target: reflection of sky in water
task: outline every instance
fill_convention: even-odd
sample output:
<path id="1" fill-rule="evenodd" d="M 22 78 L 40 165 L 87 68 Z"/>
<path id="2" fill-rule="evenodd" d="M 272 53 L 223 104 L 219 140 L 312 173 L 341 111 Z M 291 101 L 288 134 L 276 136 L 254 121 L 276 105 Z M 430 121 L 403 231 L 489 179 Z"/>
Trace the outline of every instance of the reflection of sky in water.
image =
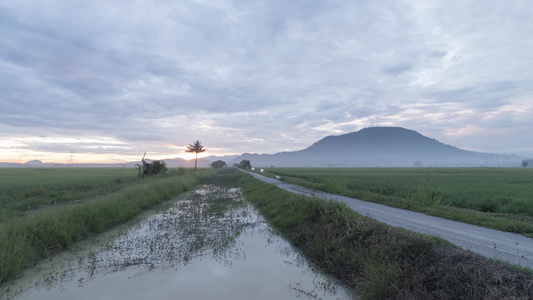
<path id="1" fill-rule="evenodd" d="M 351 299 L 354 295 L 332 279 L 316 272 L 285 240 L 273 234 L 264 221 L 240 196 L 237 190 L 224 190 L 212 187 L 205 187 L 186 201 L 180 201 L 173 207 L 164 212 L 152 216 L 117 237 L 90 247 L 82 252 L 70 252 L 40 265 L 40 273 L 25 278 L 24 291 L 13 299 L 294 299 Z M 205 199 L 214 195 L 220 198 L 232 198 L 232 213 L 209 213 Z M 9 299 L 4 287 L 3 299 Z"/>

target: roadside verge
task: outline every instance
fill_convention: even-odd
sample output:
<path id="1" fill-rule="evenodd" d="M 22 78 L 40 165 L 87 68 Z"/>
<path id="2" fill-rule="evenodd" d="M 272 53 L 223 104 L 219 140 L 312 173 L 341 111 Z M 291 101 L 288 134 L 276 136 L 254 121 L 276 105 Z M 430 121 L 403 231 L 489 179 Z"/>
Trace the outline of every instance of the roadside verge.
<path id="1" fill-rule="evenodd" d="M 308 191 L 300 187 L 281 182 L 278 188 L 273 185 L 277 180 L 250 173 L 257 179 L 265 179 L 266 183 L 254 179 L 250 176 L 243 176 L 241 184 L 246 199 L 254 204 L 270 223 L 298 247 L 318 265 L 360 291 L 364 299 L 506 299 L 510 298 L 525 299 L 533 298 L 533 279 L 531 274 L 510 268 L 498 262 L 451 246 L 442 240 L 428 235 L 423 235 L 394 226 L 390 226 L 355 211 L 345 203 L 330 195 Z"/>
<path id="2" fill-rule="evenodd" d="M 392 226 L 399 227 L 409 230 L 442 238 L 461 248 L 484 256 L 489 258 L 503 261 L 533 269 L 533 239 L 518 234 L 500 231 L 426 215 L 421 213 L 396 208 L 352 198 L 311 190 L 307 188 L 287 183 L 252 172 L 246 172 L 260 180 L 277 186 L 291 192 L 306 195 L 312 195 L 333 200 L 344 203 L 353 210 L 361 214 L 368 216 Z"/>

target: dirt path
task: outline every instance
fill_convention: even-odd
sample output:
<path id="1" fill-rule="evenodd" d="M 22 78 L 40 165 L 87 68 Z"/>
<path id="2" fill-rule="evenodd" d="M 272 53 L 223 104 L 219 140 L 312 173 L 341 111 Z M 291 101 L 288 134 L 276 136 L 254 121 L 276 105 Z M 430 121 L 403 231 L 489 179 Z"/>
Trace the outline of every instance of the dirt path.
<path id="1" fill-rule="evenodd" d="M 444 219 L 406 210 L 394 208 L 353 198 L 346 197 L 308 189 L 300 186 L 290 184 L 254 173 L 248 172 L 256 178 L 275 185 L 290 192 L 308 195 L 313 194 L 345 203 L 352 209 L 357 212 L 393 226 L 400 227 L 413 231 L 440 237 L 462 248 L 487 257 L 533 268 L 533 239 L 517 234 L 500 231 Z"/>

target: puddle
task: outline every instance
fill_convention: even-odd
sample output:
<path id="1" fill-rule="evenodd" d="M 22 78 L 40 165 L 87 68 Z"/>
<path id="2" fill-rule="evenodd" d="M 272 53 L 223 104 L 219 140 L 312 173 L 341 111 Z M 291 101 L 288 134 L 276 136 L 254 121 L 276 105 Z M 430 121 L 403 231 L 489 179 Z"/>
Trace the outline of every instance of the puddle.
<path id="1" fill-rule="evenodd" d="M 320 273 L 298 253 L 282 238 L 274 234 L 262 217 L 243 199 L 240 190 L 206 185 L 168 209 L 148 217 L 136 225 L 110 237 L 104 237 L 99 241 L 61 254 L 25 272 L 23 278 L 8 287 L 2 287 L 1 299 L 168 299 L 172 298 L 227 299 L 355 299 L 353 291 L 330 277 Z"/>

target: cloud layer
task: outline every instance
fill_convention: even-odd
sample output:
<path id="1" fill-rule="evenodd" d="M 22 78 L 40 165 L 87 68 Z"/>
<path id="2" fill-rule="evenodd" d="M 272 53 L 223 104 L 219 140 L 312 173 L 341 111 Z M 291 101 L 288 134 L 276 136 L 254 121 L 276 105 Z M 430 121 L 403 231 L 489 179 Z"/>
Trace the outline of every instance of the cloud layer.
<path id="1" fill-rule="evenodd" d="M 533 91 L 531 87 L 533 64 L 533 5 L 526 1 L 464 1 L 452 4 L 448 1 L 250 1 L 69 1 L 9 1 L 0 5 L 0 146 L 6 156 L 66 154 L 71 150 L 90 159 L 128 159 L 148 150 L 155 157 L 173 157 L 182 154 L 185 146 L 199 139 L 212 154 L 252 152 L 267 153 L 303 149 L 324 136 L 349 132 L 373 125 L 403 126 L 452 145 L 471 150 L 533 156 L 530 134 L 533 130 Z"/>

